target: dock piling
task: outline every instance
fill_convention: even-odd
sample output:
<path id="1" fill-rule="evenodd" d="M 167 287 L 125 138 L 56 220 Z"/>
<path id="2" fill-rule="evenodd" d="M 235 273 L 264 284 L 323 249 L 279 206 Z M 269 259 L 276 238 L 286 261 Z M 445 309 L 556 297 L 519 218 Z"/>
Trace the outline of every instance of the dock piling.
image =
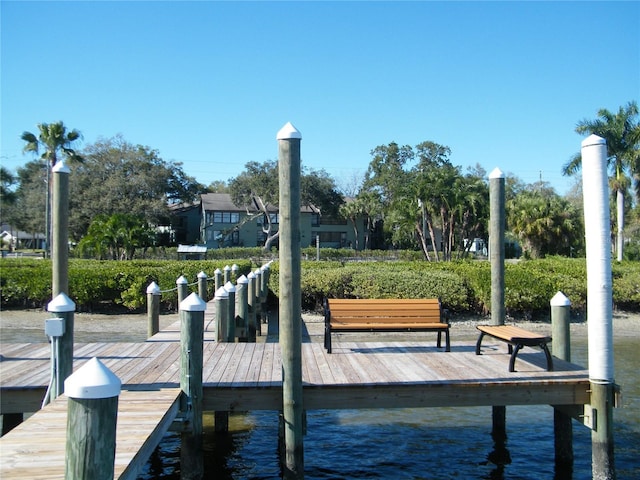
<path id="1" fill-rule="evenodd" d="M 177 296 L 178 306 L 186 299 L 189 291 L 188 280 L 183 274 L 176 280 Z"/>
<path id="2" fill-rule="evenodd" d="M 65 389 L 68 399 L 65 478 L 69 480 L 112 480 L 114 476 L 118 399 L 122 382 L 103 364 L 95 357 L 65 380 Z"/>
<path id="3" fill-rule="evenodd" d="M 146 292 L 147 294 L 147 337 L 149 338 L 159 332 L 159 312 L 161 292 L 159 287 L 155 281 L 152 281 L 147 288 Z"/>
<path id="4" fill-rule="evenodd" d="M 491 273 L 491 324 L 496 325 L 504 325 L 506 315 L 505 306 L 505 291 L 504 272 L 505 250 L 504 244 L 505 232 L 505 175 L 500 169 L 496 168 L 490 173 L 490 210 L 489 233 L 489 250 Z M 506 441 L 506 406 L 493 406 L 492 411 L 492 434 L 494 442 Z"/>
<path id="5" fill-rule="evenodd" d="M 63 334 L 58 340 L 58 346 L 57 371 L 60 379 L 64 382 L 71 374 L 73 370 L 74 323 L 74 315 L 76 304 L 64 293 L 59 293 L 47 306 L 48 311 L 57 315 L 55 316 L 63 319 Z M 52 400 L 56 398 L 64 392 L 64 383 L 61 383 L 62 387 L 62 391 L 56 391 L 56 387 L 51 389 L 50 396 Z"/>
<path id="6" fill-rule="evenodd" d="M 278 162 L 279 182 L 280 243 L 279 258 L 280 262 L 279 283 L 280 296 L 279 300 L 280 342 L 282 357 L 284 446 L 283 479 L 304 479 L 303 420 L 303 398 L 301 342 L 301 277 L 300 224 L 300 179 L 301 173 L 300 150 L 301 134 L 291 123 L 287 123 L 277 134 L 279 149 Z"/>
<path id="7" fill-rule="evenodd" d="M 203 347 L 205 302 L 197 294 L 193 293 L 181 302 L 179 307 L 181 322 L 181 364 L 180 385 L 182 392 L 181 412 L 187 421 L 187 431 L 182 432 L 181 459 L 181 479 L 201 479 L 204 471 L 202 444 L 203 422 Z"/>
<path id="8" fill-rule="evenodd" d="M 68 281 L 68 272 L 69 238 L 68 230 L 69 216 L 69 178 L 70 170 L 65 164 L 63 159 L 54 165 L 51 171 L 53 173 L 52 218 L 52 243 L 51 247 L 52 259 L 52 298 L 61 293 L 69 294 Z"/>
<path id="9" fill-rule="evenodd" d="M 554 408 L 554 431 L 555 465 L 556 478 L 572 478 L 574 457 L 573 450 L 573 438 L 572 418 L 558 408 Z M 550 300 L 552 331 L 552 352 L 555 357 L 565 361 L 571 362 L 570 345 L 570 300 L 560 291 Z"/>
<path id="10" fill-rule="evenodd" d="M 236 287 L 230 280 L 225 284 L 224 289 L 226 290 L 228 297 L 227 305 L 226 324 L 226 335 L 225 342 L 234 342 L 236 335 L 235 326 L 235 322 L 236 292 Z"/>
<path id="11" fill-rule="evenodd" d="M 208 301 L 207 286 L 208 276 L 204 271 L 200 271 L 197 276 L 198 288 L 198 294 L 202 300 L 206 302 Z"/>
<path id="12" fill-rule="evenodd" d="M 608 175 L 608 156 L 606 140 L 596 135 L 590 135 L 581 144 L 587 270 L 588 354 L 589 376 L 591 384 L 591 407 L 596 416 L 595 426 L 592 430 L 592 477 L 596 480 L 607 480 L 615 478 L 613 428 L 614 381 L 612 287 L 610 217 Z"/>
<path id="13" fill-rule="evenodd" d="M 240 342 L 247 342 L 248 338 L 248 280 L 245 275 L 241 275 L 237 280 L 236 285 L 236 330 L 239 343 Z"/>

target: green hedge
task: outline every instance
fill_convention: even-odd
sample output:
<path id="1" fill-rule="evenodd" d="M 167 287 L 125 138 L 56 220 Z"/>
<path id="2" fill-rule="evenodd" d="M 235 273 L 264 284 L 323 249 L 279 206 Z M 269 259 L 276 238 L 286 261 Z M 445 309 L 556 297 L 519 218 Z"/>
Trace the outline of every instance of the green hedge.
<path id="1" fill-rule="evenodd" d="M 320 310 L 323 298 L 440 298 L 444 306 L 453 312 L 486 314 L 491 311 L 490 263 L 486 261 L 469 261 L 433 263 L 422 261 L 345 261 L 341 259 L 330 261 L 303 260 L 302 265 L 302 305 L 305 310 Z M 242 259 L 232 260 L 180 261 L 135 260 L 127 262 L 83 260 L 69 260 L 69 294 L 80 310 L 104 310 L 118 305 L 134 311 L 143 308 L 146 302 L 146 289 L 151 281 L 156 281 L 162 290 L 162 304 L 165 309 L 175 310 L 177 302 L 175 280 L 183 274 L 190 283 L 196 282 L 197 274 L 202 270 L 212 278 L 215 270 L 234 263 L 238 265 L 240 274 L 247 274 L 265 259 Z M 540 260 L 523 260 L 505 265 L 505 302 L 508 315 L 548 316 L 550 299 L 560 290 L 571 300 L 573 311 L 582 312 L 586 309 L 586 260 L 551 257 Z M 46 259 L 0 259 L 0 296 L 3 307 L 44 307 L 51 299 L 51 262 Z M 640 311 L 640 262 L 614 262 L 612 267 L 613 281 L 613 300 L 616 308 L 634 311 Z M 278 296 L 278 261 L 271 265 L 270 290 Z M 208 298 L 212 298 L 214 286 L 210 280 Z"/>
<path id="2" fill-rule="evenodd" d="M 491 311 L 491 272 L 490 263 L 486 261 L 469 261 L 433 263 L 421 261 L 415 262 L 326 262 L 302 261 L 302 303 L 305 310 L 320 310 L 323 297 L 348 298 L 440 298 L 444 306 L 453 312 L 487 314 Z M 505 304 L 508 315 L 532 317 L 548 316 L 550 310 L 549 301 L 559 290 L 571 300 L 573 312 L 584 312 L 586 308 L 586 264 L 584 259 L 569 259 L 561 257 L 551 257 L 543 260 L 526 260 L 505 264 Z M 636 311 L 640 310 L 640 265 L 636 262 L 622 262 L 613 266 L 613 299 L 616 308 Z M 269 287 L 278 295 L 278 263 L 274 262 Z"/>
<path id="3" fill-rule="evenodd" d="M 71 259 L 69 263 L 69 295 L 76 303 L 78 311 L 107 310 L 114 307 L 124 307 L 130 310 L 137 310 L 146 306 L 146 289 L 153 280 L 158 284 L 162 292 L 161 303 L 165 309 L 175 310 L 177 306 L 176 279 L 184 274 L 190 284 L 197 282 L 197 274 L 202 271 L 213 278 L 216 269 L 223 270 L 226 265 L 236 264 L 239 268 L 239 275 L 247 274 L 255 267 L 250 260 L 162 261 L 145 260 L 121 261 L 104 261 Z M 52 265 L 50 260 L 18 259 L 1 259 L 0 264 L 0 296 L 3 307 L 45 307 L 51 299 L 51 271 Z M 215 286 L 212 278 L 208 285 L 208 298 L 212 297 Z M 197 291 L 197 285 L 191 285 L 191 291 Z"/>

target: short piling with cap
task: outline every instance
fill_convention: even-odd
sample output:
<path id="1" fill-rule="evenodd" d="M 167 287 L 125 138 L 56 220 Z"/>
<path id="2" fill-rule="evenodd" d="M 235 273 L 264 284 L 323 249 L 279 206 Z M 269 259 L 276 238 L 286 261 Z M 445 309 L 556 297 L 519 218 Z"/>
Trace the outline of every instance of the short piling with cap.
<path id="1" fill-rule="evenodd" d="M 155 281 L 152 281 L 147 288 L 146 292 L 147 294 L 147 338 L 151 337 L 159 332 L 159 316 L 161 292 L 159 287 Z"/>
<path id="2" fill-rule="evenodd" d="M 571 362 L 570 323 L 570 311 L 571 301 L 559 290 L 550 301 L 552 330 L 552 352 L 554 356 L 562 360 Z M 556 478 L 572 478 L 574 457 L 573 452 L 573 437 L 572 418 L 558 408 L 554 408 L 554 432 L 555 466 Z"/>
<path id="3" fill-rule="evenodd" d="M 68 397 L 65 478 L 69 480 L 112 480 L 114 475 L 118 398 L 120 394 L 121 382 L 100 360 L 94 357 L 65 380 L 65 391 Z"/>
<path id="4" fill-rule="evenodd" d="M 245 275 L 241 275 L 237 280 L 236 285 L 236 332 L 239 342 L 248 342 L 248 285 L 249 281 Z"/>
<path id="5" fill-rule="evenodd" d="M 49 303 L 46 310 L 57 315 L 55 316 L 63 319 L 63 334 L 58 340 L 58 349 L 57 367 L 59 378 L 63 381 L 70 376 L 73 370 L 74 327 L 74 314 L 76 306 L 74 302 L 64 293 L 60 293 L 54 298 Z M 56 391 L 55 387 L 51 389 L 50 396 L 52 400 L 56 398 L 64 392 L 62 391 Z M 64 389 L 64 383 L 61 384 Z"/>

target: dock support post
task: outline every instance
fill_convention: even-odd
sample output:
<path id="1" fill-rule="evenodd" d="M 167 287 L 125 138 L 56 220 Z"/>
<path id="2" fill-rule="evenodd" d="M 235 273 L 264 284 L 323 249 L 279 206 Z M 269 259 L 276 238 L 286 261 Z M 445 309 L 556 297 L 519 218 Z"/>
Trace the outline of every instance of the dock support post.
<path id="1" fill-rule="evenodd" d="M 65 478 L 69 480 L 112 480 L 114 475 L 118 399 L 122 382 L 103 364 L 95 357 L 65 380 L 65 391 L 68 397 Z"/>
<path id="2" fill-rule="evenodd" d="M 147 288 L 146 292 L 147 294 L 147 338 L 151 337 L 159 332 L 159 310 L 161 293 L 159 287 L 155 281 L 152 281 Z"/>
<path id="3" fill-rule="evenodd" d="M 223 280 L 223 276 L 222 272 L 219 268 L 214 271 L 214 280 L 215 284 L 214 291 L 215 292 L 221 287 L 224 285 Z"/>
<path id="4" fill-rule="evenodd" d="M 270 266 L 270 262 L 261 267 L 261 289 L 260 293 L 261 311 L 263 312 L 262 321 L 264 324 L 268 323 L 268 311 L 267 304 L 269 288 Z"/>
<path id="5" fill-rule="evenodd" d="M 64 334 L 58 339 L 59 347 L 59 355 L 57 365 L 59 378 L 63 382 L 73 373 L 73 356 L 74 334 L 74 313 L 76 305 L 65 293 L 60 293 L 48 304 L 47 309 L 49 312 L 56 313 L 56 316 L 63 319 L 64 325 Z M 62 391 L 58 391 L 54 381 L 50 394 L 51 401 L 64 393 L 64 382 L 62 385 Z"/>
<path id="6" fill-rule="evenodd" d="M 558 409 L 554 407 L 554 435 L 555 457 L 555 478 L 572 478 L 574 464 L 572 418 Z M 571 361 L 570 346 L 570 300 L 560 291 L 550 300 L 552 331 L 552 352 L 555 357 L 565 361 Z"/>
<path id="7" fill-rule="evenodd" d="M 188 286 L 188 282 L 187 278 L 182 275 L 176 280 L 178 307 L 187 297 L 189 289 Z"/>
<path id="8" fill-rule="evenodd" d="M 69 211 L 69 178 L 70 170 L 65 164 L 63 160 L 55 164 L 51 170 L 53 174 L 52 237 L 51 254 L 52 252 L 52 298 L 61 293 L 69 294 L 68 283 L 68 265 L 69 237 L 68 233 Z"/>
<path id="9" fill-rule="evenodd" d="M 236 288 L 234 284 L 229 281 L 225 284 L 224 288 L 226 291 L 228 296 L 227 307 L 228 312 L 226 318 L 226 337 L 225 341 L 229 343 L 235 342 L 236 334 L 235 328 L 236 320 Z"/>
<path id="10" fill-rule="evenodd" d="M 248 274 L 248 292 L 247 296 L 248 300 L 248 330 L 247 334 L 249 342 L 256 342 L 256 326 L 257 322 L 256 307 L 256 277 L 253 271 Z"/>
<path id="11" fill-rule="evenodd" d="M 615 479 L 613 427 L 614 388 L 612 286 L 610 219 L 606 140 L 596 135 L 589 135 L 581 144 L 587 270 L 588 359 L 591 388 L 591 408 L 595 418 L 595 425 L 592 431 L 592 478 L 596 480 Z"/>
<path id="12" fill-rule="evenodd" d="M 239 342 L 247 342 L 248 338 L 248 280 L 246 276 L 242 275 L 237 279 L 236 286 L 236 310 L 237 308 L 236 316 L 237 320 L 236 329 Z"/>
<path id="13" fill-rule="evenodd" d="M 262 295 L 262 276 L 262 270 L 259 268 L 254 271 L 255 278 L 254 281 L 256 286 L 254 291 L 255 295 L 255 300 L 254 304 L 256 313 L 256 335 L 261 337 L 261 327 L 263 314 Z"/>
<path id="14" fill-rule="evenodd" d="M 225 342 L 234 341 L 233 334 L 233 330 L 229 334 L 229 322 L 230 309 L 229 304 L 230 302 L 229 293 L 225 286 L 221 286 L 215 293 L 214 301 L 215 305 L 216 333 L 216 342 Z M 216 411 L 214 414 L 215 421 L 214 428 L 216 432 L 224 432 L 228 431 L 228 420 L 229 412 L 223 411 Z"/>
<path id="15" fill-rule="evenodd" d="M 203 426 L 203 387 L 202 383 L 203 369 L 203 344 L 205 303 L 197 294 L 193 293 L 181 302 L 179 307 L 181 322 L 181 367 L 180 384 L 182 392 L 181 410 L 188 420 L 188 431 L 182 433 L 181 440 L 181 479 L 199 479 L 203 477 L 204 468 L 202 442 Z"/>
<path id="16" fill-rule="evenodd" d="M 282 353 L 283 387 L 283 412 L 285 452 L 283 466 L 283 479 L 304 479 L 303 424 L 303 402 L 301 344 L 301 263 L 300 236 L 300 153 L 301 133 L 288 122 L 277 134 L 279 149 L 279 169 L 280 245 L 279 255 L 280 265 L 279 285 L 280 295 L 279 304 L 280 336 L 279 340 Z"/>
<path id="17" fill-rule="evenodd" d="M 490 211 L 489 234 L 489 250 L 491 273 L 491 324 L 496 325 L 504 325 L 506 315 L 504 298 L 505 298 L 504 268 L 505 252 L 504 242 L 505 236 L 505 177 L 502 171 L 497 168 L 490 173 Z M 497 438 L 506 440 L 506 406 L 493 406 L 492 411 L 493 426 L 492 433 L 495 443 Z"/>
<path id="18" fill-rule="evenodd" d="M 208 276 L 204 271 L 200 271 L 197 276 L 198 282 L 198 294 L 202 300 L 206 302 L 208 301 L 207 286 Z"/>
<path id="19" fill-rule="evenodd" d="M 224 273 L 223 278 L 224 284 L 230 282 L 231 276 L 231 267 L 228 265 L 227 264 L 224 268 Z"/>

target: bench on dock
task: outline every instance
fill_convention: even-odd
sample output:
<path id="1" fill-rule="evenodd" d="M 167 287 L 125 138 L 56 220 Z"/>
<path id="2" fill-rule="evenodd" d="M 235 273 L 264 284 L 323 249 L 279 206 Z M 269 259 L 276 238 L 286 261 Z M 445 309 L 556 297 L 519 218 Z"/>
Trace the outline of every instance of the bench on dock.
<path id="1" fill-rule="evenodd" d="M 553 362 L 547 344 L 552 340 L 550 336 L 541 335 L 515 326 L 501 325 L 494 326 L 480 325 L 476 327 L 480 332 L 476 345 L 476 355 L 481 355 L 481 344 L 485 335 L 488 335 L 499 340 L 506 342 L 508 345 L 508 351 L 511 355 L 509 366 L 509 372 L 515 372 L 515 360 L 518 353 L 524 346 L 535 347 L 539 347 L 545 352 L 547 363 L 547 371 L 553 371 Z"/>
<path id="2" fill-rule="evenodd" d="M 325 299 L 324 305 L 325 331 L 324 345 L 328 353 L 332 352 L 331 337 L 332 332 L 398 332 L 431 331 L 437 332 L 437 347 L 441 349 L 441 334 L 445 332 L 445 351 L 450 352 L 450 342 L 448 316 L 446 310 L 443 310 L 439 299 Z"/>

